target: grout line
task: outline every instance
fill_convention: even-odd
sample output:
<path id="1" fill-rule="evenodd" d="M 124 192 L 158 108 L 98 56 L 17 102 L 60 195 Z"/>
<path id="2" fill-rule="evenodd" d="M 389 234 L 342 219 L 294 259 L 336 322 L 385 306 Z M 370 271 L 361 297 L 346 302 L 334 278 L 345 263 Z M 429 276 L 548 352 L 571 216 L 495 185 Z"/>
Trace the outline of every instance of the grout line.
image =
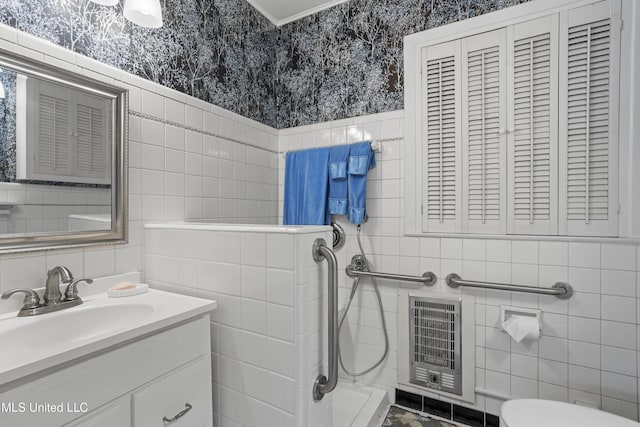
<path id="1" fill-rule="evenodd" d="M 243 145 L 261 150 L 266 151 L 273 154 L 278 154 L 277 150 L 273 150 L 256 145 L 218 134 L 200 129 L 164 119 L 161 119 L 151 115 L 146 114 L 131 110 L 129 110 L 129 115 L 140 118 L 150 120 L 156 122 L 170 125 L 195 132 L 205 135 L 212 136 L 224 140 Z"/>

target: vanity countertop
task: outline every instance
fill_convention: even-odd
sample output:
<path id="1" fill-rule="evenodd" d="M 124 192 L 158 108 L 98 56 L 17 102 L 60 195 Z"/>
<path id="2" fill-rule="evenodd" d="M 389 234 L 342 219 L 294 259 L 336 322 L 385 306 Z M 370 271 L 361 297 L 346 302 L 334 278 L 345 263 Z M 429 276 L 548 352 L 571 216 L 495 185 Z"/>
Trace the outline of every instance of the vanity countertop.
<path id="1" fill-rule="evenodd" d="M 104 292 L 83 298 L 84 302 L 79 306 L 57 312 L 29 317 L 17 317 L 15 312 L 0 316 L 0 342 L 2 346 L 0 353 L 0 390 L 12 382 L 64 363 L 134 341 L 142 337 L 209 312 L 215 309 L 217 305 L 215 301 L 151 289 L 148 293 L 121 298 L 109 298 Z"/>

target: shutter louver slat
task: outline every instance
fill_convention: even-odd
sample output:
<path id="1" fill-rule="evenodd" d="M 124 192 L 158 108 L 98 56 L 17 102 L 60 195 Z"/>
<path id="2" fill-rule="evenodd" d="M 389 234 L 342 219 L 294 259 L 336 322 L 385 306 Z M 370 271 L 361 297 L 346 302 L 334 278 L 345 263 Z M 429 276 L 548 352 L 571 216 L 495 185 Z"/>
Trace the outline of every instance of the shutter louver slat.
<path id="1" fill-rule="evenodd" d="M 567 219 L 589 223 L 593 221 L 605 221 L 609 219 L 609 115 L 610 31 L 609 18 L 601 21 L 581 25 L 569 28 L 568 80 L 567 167 Z"/>
<path id="2" fill-rule="evenodd" d="M 468 52 L 468 67 L 467 110 L 468 120 L 467 143 L 467 219 L 484 224 L 488 221 L 499 221 L 501 217 L 501 187 L 500 162 L 501 158 L 500 145 L 500 90 L 499 47 L 494 47 Z"/>
<path id="3" fill-rule="evenodd" d="M 551 63 L 550 34 L 546 33 L 515 41 L 514 46 L 514 60 L 517 65 L 514 69 L 514 95 L 513 178 L 513 199 L 514 221 L 525 221 L 531 224 L 541 220 L 548 221 L 551 216 L 551 130 L 550 126 L 551 96 Z"/>
<path id="4" fill-rule="evenodd" d="M 426 200 L 427 208 L 425 213 L 428 220 L 433 220 L 441 224 L 456 219 L 456 156 L 455 79 L 455 71 L 454 56 L 427 61 L 426 71 L 427 114 L 426 145 Z"/>
<path id="5" fill-rule="evenodd" d="M 70 144 L 67 124 L 69 119 L 68 102 L 65 100 L 56 98 L 52 96 L 41 94 L 39 97 L 39 118 L 38 127 L 39 135 L 38 154 L 37 161 L 40 169 L 54 174 L 59 173 L 65 173 L 69 168 L 70 163 L 69 160 Z"/>
<path id="6" fill-rule="evenodd" d="M 102 112 L 98 109 L 83 105 L 78 105 L 77 112 L 77 136 L 76 155 L 77 160 L 76 169 L 86 176 L 98 175 L 99 176 L 104 174 L 105 159 L 104 158 L 104 141 Z"/>
<path id="7" fill-rule="evenodd" d="M 514 65 L 508 69 L 508 117 L 509 129 L 507 134 L 509 203 L 509 234 L 554 235 L 558 233 L 558 121 L 558 17 L 553 15 L 514 25 L 510 30 L 508 44 L 508 62 Z"/>

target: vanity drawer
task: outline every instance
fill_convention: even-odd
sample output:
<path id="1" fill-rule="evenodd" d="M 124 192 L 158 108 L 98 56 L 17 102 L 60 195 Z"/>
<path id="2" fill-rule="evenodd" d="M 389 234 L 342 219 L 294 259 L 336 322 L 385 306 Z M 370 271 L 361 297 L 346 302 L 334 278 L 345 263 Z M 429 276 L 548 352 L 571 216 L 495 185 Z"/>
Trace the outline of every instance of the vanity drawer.
<path id="1" fill-rule="evenodd" d="M 111 427 L 115 426 L 122 427 L 131 427 L 130 396 L 127 395 L 105 405 L 100 408 L 96 409 L 64 426 L 65 427 Z"/>
<path id="2" fill-rule="evenodd" d="M 164 427 L 168 426 L 177 427 L 183 426 L 190 427 L 210 427 L 212 423 L 212 406 L 210 376 L 210 363 L 208 358 L 203 356 L 181 367 L 134 392 L 132 396 L 134 427 Z M 176 420 L 172 422 L 168 421 L 174 418 Z"/>

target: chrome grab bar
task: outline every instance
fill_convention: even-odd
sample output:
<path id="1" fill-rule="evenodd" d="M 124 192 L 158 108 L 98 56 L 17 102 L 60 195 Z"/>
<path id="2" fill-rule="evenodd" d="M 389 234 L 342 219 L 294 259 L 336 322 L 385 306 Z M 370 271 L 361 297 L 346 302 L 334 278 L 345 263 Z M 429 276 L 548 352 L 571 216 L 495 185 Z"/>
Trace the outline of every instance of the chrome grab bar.
<path id="1" fill-rule="evenodd" d="M 399 274 L 376 272 L 356 270 L 353 265 L 348 265 L 345 269 L 347 276 L 352 277 L 370 277 L 391 280 L 397 280 L 411 282 L 417 282 L 422 283 L 426 286 L 431 286 L 435 284 L 437 279 L 434 273 L 428 271 L 422 274 L 422 276 L 415 276 Z"/>
<path id="2" fill-rule="evenodd" d="M 455 273 L 451 273 L 446 278 L 446 282 L 450 287 L 455 288 L 460 286 L 464 287 L 468 287 L 489 289 L 531 293 L 555 296 L 561 299 L 569 299 L 573 293 L 573 289 L 568 282 L 557 282 L 550 287 L 552 288 L 541 288 L 530 286 L 507 284 L 488 282 L 465 280 Z"/>
<path id="3" fill-rule="evenodd" d="M 328 265 L 328 355 L 329 359 L 328 366 L 328 378 L 324 375 L 319 375 L 314 382 L 313 391 L 313 397 L 315 401 L 321 400 L 325 394 L 330 393 L 336 386 L 338 378 L 338 281 L 338 264 L 334 253 L 327 245 L 324 239 L 319 238 L 315 240 L 312 250 L 313 257 L 316 262 L 320 262 L 325 259 Z"/>

